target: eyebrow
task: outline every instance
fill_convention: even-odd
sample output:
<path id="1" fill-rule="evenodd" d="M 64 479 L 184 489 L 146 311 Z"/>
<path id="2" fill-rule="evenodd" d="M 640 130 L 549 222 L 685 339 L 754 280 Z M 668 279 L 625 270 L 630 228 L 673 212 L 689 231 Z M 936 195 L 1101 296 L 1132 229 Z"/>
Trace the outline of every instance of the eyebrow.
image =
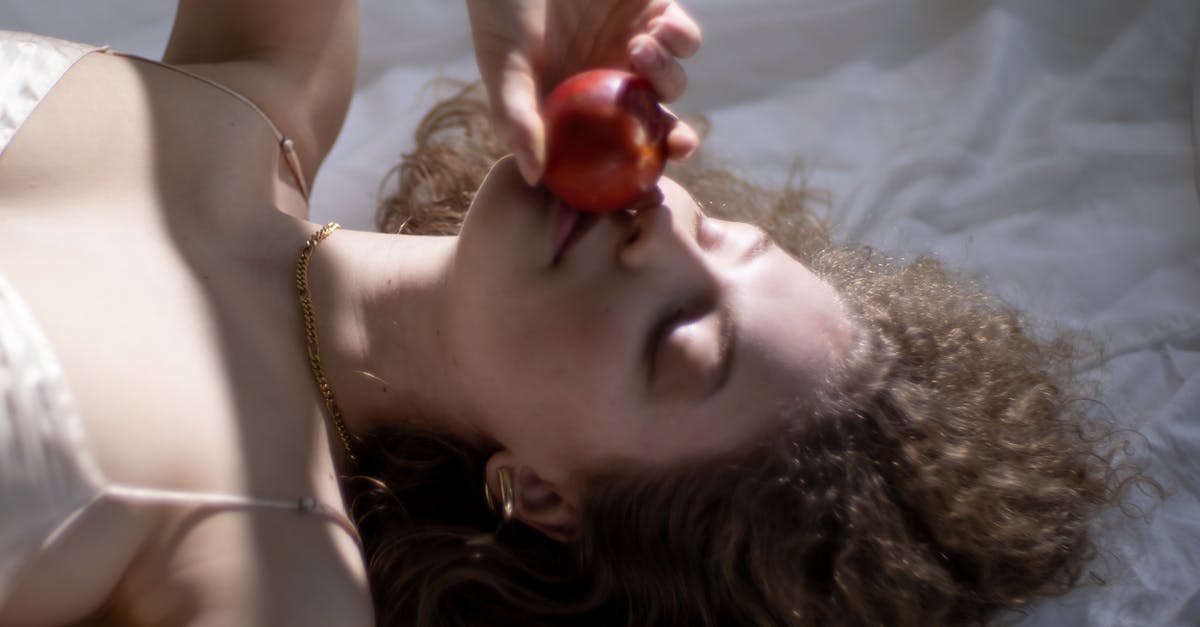
<path id="1" fill-rule="evenodd" d="M 705 399 L 710 398 L 720 392 L 727 384 L 731 376 L 736 353 L 738 336 L 733 313 L 729 305 L 721 306 L 719 311 L 720 321 L 718 353 L 718 364 L 715 375 L 712 379 L 712 383 L 704 395 Z"/>

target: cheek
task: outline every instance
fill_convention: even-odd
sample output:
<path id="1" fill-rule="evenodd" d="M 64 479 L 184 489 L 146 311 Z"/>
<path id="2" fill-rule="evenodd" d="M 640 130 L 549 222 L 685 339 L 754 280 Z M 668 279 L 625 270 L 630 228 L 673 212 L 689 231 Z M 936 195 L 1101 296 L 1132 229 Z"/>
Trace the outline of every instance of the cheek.
<path id="1" fill-rule="evenodd" d="M 502 289 L 480 285 L 480 292 L 468 303 L 461 303 L 469 312 L 455 317 L 462 341 L 459 346 L 460 359 L 473 365 L 467 370 L 490 387 L 511 390 L 505 395 L 523 403 L 550 404 L 550 392 L 563 392 L 553 403 L 560 412 L 573 401 L 577 404 L 586 397 L 615 395 L 632 365 L 628 363 L 629 323 L 611 303 L 574 294 L 556 294 L 547 291 Z"/>
<path id="2" fill-rule="evenodd" d="M 568 467 L 609 453 L 626 430 L 623 422 L 631 413 L 626 360 L 618 349 L 620 335 L 612 315 L 603 315 L 603 309 L 597 309 L 594 315 L 557 315 L 535 307 L 511 308 L 488 329 L 488 351 L 479 350 L 474 357 L 479 380 L 470 386 L 479 403 L 506 425 L 506 444 L 521 450 L 551 456 Z"/>
<path id="3" fill-rule="evenodd" d="M 526 316 L 519 316 L 510 321 L 516 340 L 510 348 L 521 352 L 523 362 L 537 376 L 578 393 L 591 390 L 605 391 L 614 388 L 619 375 L 628 369 L 622 367 L 622 348 L 627 341 L 628 332 L 614 309 L 603 304 L 591 304 L 577 300 L 558 304 L 556 309 L 531 308 Z"/>

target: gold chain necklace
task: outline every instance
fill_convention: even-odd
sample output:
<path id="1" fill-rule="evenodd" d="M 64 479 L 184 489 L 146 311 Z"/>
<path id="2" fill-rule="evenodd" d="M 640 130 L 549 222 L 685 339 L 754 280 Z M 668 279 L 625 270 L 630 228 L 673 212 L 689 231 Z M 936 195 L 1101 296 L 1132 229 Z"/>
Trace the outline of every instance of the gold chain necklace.
<path id="1" fill-rule="evenodd" d="M 309 238 L 299 256 L 296 268 L 296 281 L 304 323 L 308 358 L 313 377 L 337 432 L 349 459 L 353 463 L 357 461 L 352 451 L 349 434 L 342 416 L 322 367 L 319 351 L 314 309 L 308 280 L 310 260 L 317 246 L 334 231 L 341 227 L 335 222 L 329 222 Z"/>

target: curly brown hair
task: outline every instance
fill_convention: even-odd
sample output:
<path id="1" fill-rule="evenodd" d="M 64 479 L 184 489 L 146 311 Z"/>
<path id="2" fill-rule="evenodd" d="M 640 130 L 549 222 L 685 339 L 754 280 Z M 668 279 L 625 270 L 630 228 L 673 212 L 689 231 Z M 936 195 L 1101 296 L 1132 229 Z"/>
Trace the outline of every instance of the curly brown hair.
<path id="1" fill-rule="evenodd" d="M 798 183 L 773 192 L 717 169 L 695 164 L 672 173 L 713 215 L 759 221 L 783 247 L 836 287 L 862 332 L 834 388 L 787 422 L 791 427 L 748 450 L 665 469 L 609 469 L 592 475 L 582 496 L 578 541 L 559 544 L 518 523 L 500 526 L 483 498 L 484 463 L 492 450 L 442 434 L 404 429 L 370 435 L 360 456 L 359 474 L 349 482 L 364 543 L 379 622 L 388 625 L 914 625 L 981 624 L 1005 608 L 1076 587 L 1096 550 L 1090 531 L 1098 514 L 1119 499 L 1131 482 L 1148 481 L 1123 453 L 1122 432 L 1093 416 L 1073 378 L 1073 343 L 1064 337 L 1040 338 L 1014 309 L 925 256 L 907 264 L 864 247 L 837 245 L 809 206 L 823 199 Z M 433 108 L 417 129 L 415 149 L 398 165 L 377 216 L 381 231 L 453 234 L 488 168 L 503 152 L 488 124 L 488 108 L 477 86 L 467 86 Z"/>

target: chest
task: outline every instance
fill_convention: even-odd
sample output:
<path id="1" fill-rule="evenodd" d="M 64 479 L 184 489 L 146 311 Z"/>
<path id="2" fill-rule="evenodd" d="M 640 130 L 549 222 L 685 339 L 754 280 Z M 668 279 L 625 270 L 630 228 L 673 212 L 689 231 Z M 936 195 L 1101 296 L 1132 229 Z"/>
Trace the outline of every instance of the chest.
<path id="1" fill-rule="evenodd" d="M 82 60 L 42 102 L 0 160 L 0 270 L 29 306 L 62 365 L 92 453 L 107 480 L 127 485 L 279 498 L 311 495 L 336 508 L 341 500 L 329 453 L 320 401 L 308 371 L 292 265 L 308 230 L 275 210 L 289 201 L 279 193 L 280 174 L 274 137 L 240 104 L 194 81 L 95 53 Z M 360 557 L 351 539 L 329 523 L 289 512 L 225 511 L 204 515 L 186 509 L 150 513 L 115 511 L 105 524 L 82 521 L 68 565 L 79 556 L 112 556 L 91 561 L 85 588 L 95 594 L 73 604 L 82 608 L 119 578 L 110 606 L 122 609 L 117 624 L 170 624 L 199 617 L 212 624 L 263 624 L 262 616 L 288 620 L 277 624 L 358 624 L 321 616 L 306 600 L 322 599 L 348 617 L 369 615 Z M 137 531 L 115 537 L 112 526 Z M 53 572 L 55 559 L 38 564 Z"/>
<path id="2" fill-rule="evenodd" d="M 330 457 L 323 413 L 309 370 L 290 254 L 241 257 L 238 247 L 208 255 L 189 250 L 168 233 L 148 225 L 123 225 L 94 218 L 74 223 L 93 237 L 64 237 L 59 229 L 34 228 L 32 220 L 9 220 L 10 233 L 21 233 L 0 250 L 0 268 L 29 306 L 62 364 L 93 455 L 107 480 L 120 484 L 287 499 L 310 495 L 336 508 L 342 503 Z M 342 530 L 322 519 L 283 511 L 224 511 L 208 513 L 183 509 L 130 513 L 130 520 L 153 521 L 139 537 L 121 535 L 126 558 L 94 559 L 89 563 L 111 565 L 111 573 L 90 573 L 101 583 L 120 573 L 120 624 L 168 624 L 181 607 L 225 614 L 213 624 L 259 623 L 245 616 L 293 617 L 286 624 L 308 624 L 315 615 L 301 600 L 321 598 L 351 616 L 370 610 L 358 548 Z M 91 524 L 79 534 L 73 555 L 89 555 L 118 541 L 113 534 Z"/>
<path id="3" fill-rule="evenodd" d="M 114 480 L 126 481 L 154 469 L 157 475 L 195 463 L 210 466 L 219 460 L 241 474 L 244 465 L 236 451 L 261 444 L 264 450 L 304 449 L 312 433 L 307 426 L 320 419 L 316 394 L 308 375 L 299 307 L 293 294 L 291 260 L 283 256 L 258 258 L 233 246 L 223 250 L 218 243 L 193 248 L 159 225 L 129 224 L 102 219 L 98 214 L 45 229 L 44 219 L 8 219 L 8 233 L 16 236 L 0 251 L 0 268 L 30 307 L 63 366 L 75 404 L 102 464 Z M 219 451 L 234 451 L 222 459 Z"/>
<path id="4" fill-rule="evenodd" d="M 0 268 L 31 307 L 63 364 L 75 401 L 102 464 L 115 481 L 151 472 L 161 479 L 179 479 L 168 472 L 195 463 L 231 462 L 237 474 L 239 460 L 214 458 L 214 451 L 235 450 L 265 437 L 253 430 L 273 430 L 278 450 L 299 446 L 308 434 L 287 439 L 286 416 L 303 424 L 314 412 L 312 388 L 306 382 L 298 310 L 290 295 L 291 263 L 303 235 L 290 242 L 265 223 L 280 221 L 276 191 L 278 158 L 274 136 L 253 110 L 213 87 L 164 68 L 95 52 L 82 58 L 47 95 L 13 139 L 0 162 Z"/>

